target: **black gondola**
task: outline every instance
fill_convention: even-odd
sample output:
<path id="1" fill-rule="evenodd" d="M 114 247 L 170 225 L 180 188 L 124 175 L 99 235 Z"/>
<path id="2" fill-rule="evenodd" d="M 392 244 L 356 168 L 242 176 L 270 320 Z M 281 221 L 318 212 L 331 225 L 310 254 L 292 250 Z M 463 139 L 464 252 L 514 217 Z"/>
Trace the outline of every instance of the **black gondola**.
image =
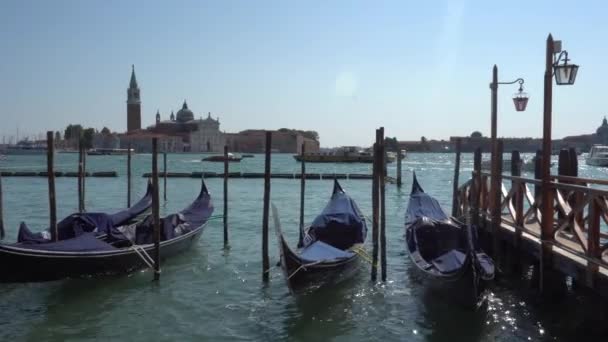
<path id="1" fill-rule="evenodd" d="M 364 243 L 367 231 L 366 223 L 364 217 L 353 199 L 349 197 L 335 179 L 331 198 L 321 214 L 317 216 L 305 233 L 304 246 L 296 252 L 289 247 L 282 233 L 277 211 L 273 204 L 273 214 L 280 252 L 281 264 L 289 286 L 293 289 L 313 282 L 319 284 L 332 280 L 341 280 L 347 278 L 354 273 L 358 267 L 359 254 L 353 250 L 359 248 Z"/>
<path id="2" fill-rule="evenodd" d="M 468 305 L 473 305 L 480 302 L 480 297 L 486 282 L 492 280 L 494 276 L 494 265 L 492 259 L 483 252 L 477 245 L 476 237 L 472 227 L 446 215 L 436 199 L 425 193 L 416 178 L 414 173 L 412 189 L 406 215 L 406 245 L 417 274 L 430 289 Z"/>
<path id="3" fill-rule="evenodd" d="M 151 265 L 155 255 L 153 236 L 153 217 L 149 215 L 137 223 L 114 227 L 104 235 L 100 235 L 99 231 L 89 232 L 81 232 L 75 237 L 57 241 L 35 244 L 20 243 L 12 244 L 0 244 L 0 282 L 23 282 L 46 281 L 87 276 L 107 275 L 128 273 Z M 198 197 L 188 207 L 177 213 L 161 218 L 161 235 L 160 252 L 162 260 L 189 248 L 200 236 L 213 210 L 210 196 L 203 181 Z"/>

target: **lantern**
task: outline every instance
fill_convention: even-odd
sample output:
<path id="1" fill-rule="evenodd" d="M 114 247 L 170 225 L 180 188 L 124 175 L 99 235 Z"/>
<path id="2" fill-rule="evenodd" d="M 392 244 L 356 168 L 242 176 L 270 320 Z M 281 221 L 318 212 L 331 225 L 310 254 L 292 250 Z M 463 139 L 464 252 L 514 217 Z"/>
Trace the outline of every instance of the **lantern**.
<path id="1" fill-rule="evenodd" d="M 525 111 L 528 101 L 529 98 L 527 93 L 523 91 L 523 89 L 520 85 L 519 91 L 513 95 L 513 100 L 515 107 L 516 111 L 520 112 Z"/>
<path id="2" fill-rule="evenodd" d="M 559 62 L 554 65 L 554 69 L 555 79 L 557 85 L 570 85 L 574 84 L 579 66 L 575 64 L 568 64 L 566 59 L 563 64 L 558 64 Z"/>

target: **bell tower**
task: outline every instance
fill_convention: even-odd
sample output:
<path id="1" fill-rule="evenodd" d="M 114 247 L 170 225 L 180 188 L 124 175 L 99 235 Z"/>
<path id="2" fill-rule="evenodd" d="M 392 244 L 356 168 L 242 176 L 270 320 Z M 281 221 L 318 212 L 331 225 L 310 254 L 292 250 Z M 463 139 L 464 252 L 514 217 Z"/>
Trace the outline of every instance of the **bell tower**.
<path id="1" fill-rule="evenodd" d="M 141 129 L 141 109 L 140 90 L 138 86 L 134 70 L 134 65 L 132 65 L 132 72 L 129 87 L 127 91 L 128 98 L 127 99 L 127 132 Z"/>

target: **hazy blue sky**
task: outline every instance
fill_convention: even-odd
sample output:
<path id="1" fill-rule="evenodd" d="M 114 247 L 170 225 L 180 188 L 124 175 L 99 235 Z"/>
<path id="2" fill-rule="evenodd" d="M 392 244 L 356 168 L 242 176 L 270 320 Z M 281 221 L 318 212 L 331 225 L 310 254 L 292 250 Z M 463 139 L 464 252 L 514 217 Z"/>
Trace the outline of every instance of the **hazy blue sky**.
<path id="1" fill-rule="evenodd" d="M 608 80 L 607 58 L 608 2 L 600 1 L 352 1 L 52 1 L 0 0 L 0 135 L 15 135 L 18 126 L 22 135 L 62 129 L 70 122 L 119 131 L 126 129 L 126 92 L 132 63 L 135 67 L 142 96 L 142 120 L 145 126 L 153 123 L 157 108 L 166 119 L 172 109 L 177 111 L 185 98 L 197 116 L 210 112 L 221 119 L 221 129 L 232 132 L 250 128 L 296 128 L 319 131 L 322 146 L 355 144 L 369 145 L 376 127 L 384 125 L 387 136 L 397 136 L 400 140 L 468 135 L 475 129 L 489 135 L 491 66 L 498 63 L 501 82 L 524 76 L 526 90 L 531 97 L 527 112 L 516 113 L 510 100 L 516 85 L 499 87 L 499 136 L 542 136 L 542 84 L 545 42 L 548 32 L 561 39 L 573 62 L 581 65 L 575 86 L 554 87 L 554 137 L 593 132 L 605 114 L 605 85 Z"/>

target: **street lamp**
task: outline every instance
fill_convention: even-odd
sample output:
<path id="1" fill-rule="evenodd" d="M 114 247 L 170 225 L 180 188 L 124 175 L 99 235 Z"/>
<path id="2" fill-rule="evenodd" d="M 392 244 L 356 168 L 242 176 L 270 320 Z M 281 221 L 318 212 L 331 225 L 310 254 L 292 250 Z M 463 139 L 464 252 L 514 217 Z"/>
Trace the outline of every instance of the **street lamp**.
<path id="1" fill-rule="evenodd" d="M 552 191 L 550 169 L 551 166 L 550 161 L 552 148 L 551 137 L 552 113 L 552 76 L 555 75 L 555 81 L 557 85 L 572 85 L 575 80 L 579 66 L 575 64 L 568 64 L 568 55 L 567 51 L 562 51 L 561 46 L 561 41 L 554 41 L 550 33 L 546 42 L 546 65 L 544 77 L 543 132 L 543 136 L 541 166 L 541 226 L 541 257 L 543 264 L 548 265 L 550 261 L 551 253 L 551 247 L 550 243 L 544 243 L 553 241 L 554 237 L 553 230 L 553 215 L 554 195 Z M 542 278 L 541 280 L 541 290 L 542 288 Z M 563 64 L 560 64 L 563 58 Z"/>
<path id="2" fill-rule="evenodd" d="M 492 82 L 490 85 L 491 91 L 491 173 L 491 193 L 496 195 L 496 197 L 492 196 L 489 201 L 492 217 L 499 215 L 500 207 L 500 198 L 497 194 L 501 193 L 500 183 L 498 179 L 498 159 L 497 157 L 499 152 L 497 148 L 497 95 L 498 85 L 503 84 L 512 84 L 519 83 L 519 91 L 512 96 L 516 111 L 520 112 L 525 110 L 529 99 L 528 94 L 523 91 L 523 87 L 524 81 L 522 77 L 510 82 L 498 82 L 498 73 L 497 66 L 494 64 Z"/>

